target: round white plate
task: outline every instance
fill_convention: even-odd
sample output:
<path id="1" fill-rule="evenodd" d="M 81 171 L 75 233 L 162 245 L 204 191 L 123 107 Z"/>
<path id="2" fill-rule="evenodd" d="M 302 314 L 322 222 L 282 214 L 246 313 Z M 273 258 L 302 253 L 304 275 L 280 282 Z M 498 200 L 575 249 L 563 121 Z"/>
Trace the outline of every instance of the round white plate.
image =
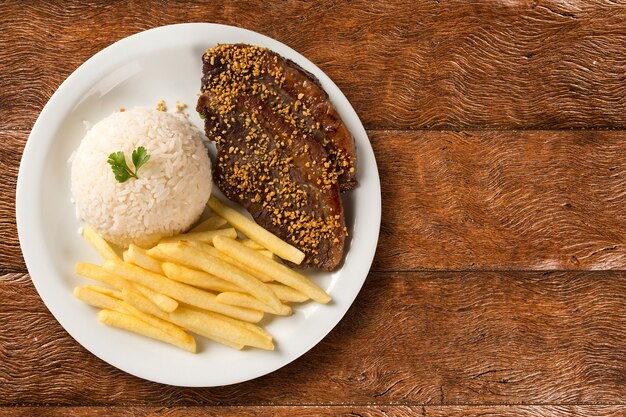
<path id="1" fill-rule="evenodd" d="M 162 27 L 136 34 L 107 47 L 84 63 L 63 83 L 45 106 L 33 128 L 24 151 L 18 177 L 16 209 L 19 238 L 25 260 L 33 282 L 42 299 L 58 321 L 75 340 L 98 357 L 123 371 L 148 380 L 179 386 L 220 386 L 249 380 L 276 370 L 302 355 L 323 339 L 344 315 L 356 297 L 368 273 L 376 248 L 380 223 L 380 186 L 375 158 L 364 128 L 354 110 L 337 86 L 314 64 L 284 44 L 254 32 L 224 25 L 197 23 Z M 172 110 L 177 100 L 187 104 L 191 120 L 202 130 L 202 121 L 194 110 L 201 77 L 201 56 L 206 49 L 218 43 L 235 43 L 239 42 L 267 47 L 294 61 L 319 79 L 356 141 L 358 152 L 359 187 L 344 197 L 346 216 L 351 238 L 343 267 L 332 273 L 311 273 L 307 274 L 334 298 L 328 306 L 310 302 L 295 306 L 293 317 L 267 318 L 261 323 L 275 338 L 276 350 L 271 352 L 254 349 L 234 350 L 198 337 L 199 353 L 194 355 L 162 343 L 101 325 L 97 321 L 96 310 L 76 300 L 72 294 L 73 286 L 89 283 L 86 279 L 76 276 L 72 270 L 77 261 L 101 262 L 96 253 L 77 233 L 79 227 L 70 198 L 70 168 L 67 161 L 85 133 L 84 121 L 94 123 L 123 107 L 154 106 L 162 98 Z"/>

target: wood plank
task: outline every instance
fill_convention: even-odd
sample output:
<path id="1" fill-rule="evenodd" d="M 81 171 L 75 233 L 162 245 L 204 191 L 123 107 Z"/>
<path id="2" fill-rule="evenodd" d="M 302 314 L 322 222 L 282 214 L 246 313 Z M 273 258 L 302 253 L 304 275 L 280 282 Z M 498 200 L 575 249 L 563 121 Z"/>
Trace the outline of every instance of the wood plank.
<path id="1" fill-rule="evenodd" d="M 377 159 L 382 182 L 383 216 L 380 241 L 374 268 L 378 270 L 466 269 L 511 269 L 534 270 L 567 269 L 626 269 L 626 141 L 622 132 L 606 131 L 489 131 L 471 132 L 385 131 L 369 131 Z M 7 179 L 0 184 L 0 192 L 6 197 L 0 201 L 0 236 L 0 265 L 4 271 L 25 271 L 20 253 L 14 218 L 14 190 L 20 154 L 27 136 L 26 132 L 5 131 L 0 149 L 0 175 Z"/>
<path id="2" fill-rule="evenodd" d="M 62 417 L 71 416 L 76 417 L 97 416 L 120 417 L 177 417 L 181 416 L 194 417 L 219 417 L 276 416 L 313 417 L 322 416 L 399 417 L 407 416 L 434 417 L 482 417 L 489 416 L 512 417 L 538 416 L 549 417 L 593 416 L 600 417 L 622 417 L 626 411 L 626 407 L 619 405 L 548 406 L 480 406 L 476 405 L 464 406 L 403 406 L 399 405 L 379 406 L 369 406 L 353 405 L 351 406 L 249 406 L 175 407 L 43 407 L 30 406 L 0 408 L 0 417 Z"/>
<path id="3" fill-rule="evenodd" d="M 336 2 L 332 0 L 304 3 L 294 0 L 283 2 L 232 2 L 223 0 L 193 4 L 173 2 L 148 4 L 142 1 L 70 2 L 57 0 L 44 2 L 1 2 L 0 7 L 0 73 L 0 128 L 30 128 L 44 104 L 64 79 L 85 60 L 113 42 L 134 33 L 166 24 L 203 21 L 230 24 L 258 31 L 280 40 L 305 55 L 327 72 L 347 95 L 368 128 L 392 127 L 401 128 L 517 128 L 626 127 L 626 60 L 624 56 L 626 7 L 618 2 L 574 0 L 526 1 L 440 2 L 407 0 Z"/>
<path id="4" fill-rule="evenodd" d="M 89 354 L 66 334 L 45 308 L 25 274 L 5 274 L 0 280 L 0 375 L 0 404 L 113 405 L 187 406 L 198 405 L 282 405 L 401 404 L 436 405 L 481 404 L 528 405 L 621 403 L 626 397 L 626 292 L 626 272 L 419 272 L 371 273 L 355 303 L 341 322 L 325 339 L 302 358 L 267 376 L 238 385 L 216 388 L 187 389 L 155 384 L 124 374 Z M 68 292 L 68 302 L 74 302 Z"/>
<path id="5" fill-rule="evenodd" d="M 0 194 L 2 197 L 0 200 L 0 270 L 25 270 L 25 265 L 22 256 L 17 231 L 15 213 L 15 198 L 17 179 L 21 156 L 29 132 L 9 131 L 0 131 L 0 177 L 3 179 L 0 182 Z"/>
<path id="6" fill-rule="evenodd" d="M 392 132 L 371 133 L 381 176 L 383 204 L 383 217 L 381 235 L 375 268 L 383 270 L 412 269 L 521 269 L 525 270 L 560 269 L 624 269 L 626 264 L 626 141 L 622 132 L 579 131 L 575 132 L 541 131 L 427 132 Z"/>

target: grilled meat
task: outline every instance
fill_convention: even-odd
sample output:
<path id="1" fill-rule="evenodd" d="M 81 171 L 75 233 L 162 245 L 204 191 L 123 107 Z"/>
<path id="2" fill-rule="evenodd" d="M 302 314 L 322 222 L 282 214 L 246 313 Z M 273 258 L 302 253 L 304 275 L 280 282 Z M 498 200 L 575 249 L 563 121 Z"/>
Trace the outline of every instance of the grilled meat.
<path id="1" fill-rule="evenodd" d="M 340 192 L 351 190 L 356 186 L 356 151 L 353 139 L 317 79 L 294 63 L 269 50 L 260 47 L 238 44 L 234 45 L 220 45 L 205 52 L 203 60 L 202 94 L 198 101 L 197 110 L 205 119 L 205 130 L 208 138 L 216 142 L 218 154 L 214 169 L 215 182 L 228 198 L 242 204 L 263 227 L 302 250 L 306 256 L 302 266 L 316 266 L 325 270 L 332 270 L 340 264 L 343 254 L 346 230 Z"/>

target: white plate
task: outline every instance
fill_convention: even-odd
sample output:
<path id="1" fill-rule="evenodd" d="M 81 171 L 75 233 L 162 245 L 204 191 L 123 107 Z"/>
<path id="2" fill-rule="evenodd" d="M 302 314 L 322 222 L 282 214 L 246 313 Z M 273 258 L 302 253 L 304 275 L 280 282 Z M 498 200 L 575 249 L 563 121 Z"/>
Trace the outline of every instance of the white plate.
<path id="1" fill-rule="evenodd" d="M 199 23 L 161 27 L 128 37 L 102 50 L 83 64 L 63 83 L 45 106 L 33 128 L 25 148 L 18 177 L 16 210 L 20 243 L 33 283 L 49 310 L 72 337 L 96 356 L 121 370 L 148 380 L 179 386 L 220 386 L 249 380 L 271 372 L 293 361 L 317 344 L 342 318 L 356 297 L 368 273 L 376 248 L 380 223 L 380 186 L 375 158 L 366 133 L 357 115 L 341 91 L 323 72 L 307 59 L 282 43 L 254 32 L 229 26 Z M 194 355 L 162 343 L 97 324 L 96 310 L 72 297 L 72 288 L 88 281 L 74 274 L 73 267 L 78 260 L 99 262 L 97 255 L 77 233 L 79 227 L 70 198 L 70 171 L 67 160 L 85 133 L 84 121 L 96 122 L 122 107 L 153 106 L 162 98 L 172 109 L 177 100 L 187 103 L 191 120 L 202 129 L 202 122 L 194 110 L 201 79 L 201 56 L 205 49 L 219 43 L 243 42 L 267 47 L 294 61 L 318 78 L 355 138 L 358 150 L 359 187 L 344 200 L 351 239 L 343 268 L 331 273 L 308 274 L 334 297 L 329 305 L 321 305 L 311 302 L 296 306 L 292 317 L 267 319 L 262 323 L 275 338 L 276 350 L 272 352 L 250 349 L 238 351 L 198 338 L 200 354 Z"/>

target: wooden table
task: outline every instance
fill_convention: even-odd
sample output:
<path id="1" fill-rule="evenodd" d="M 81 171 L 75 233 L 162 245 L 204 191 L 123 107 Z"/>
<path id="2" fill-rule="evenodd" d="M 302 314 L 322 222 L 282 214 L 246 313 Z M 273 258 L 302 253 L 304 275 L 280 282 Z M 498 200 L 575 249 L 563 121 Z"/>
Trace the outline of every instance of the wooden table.
<path id="1" fill-rule="evenodd" d="M 212 1 L 201 4 L 178 2 L 1 2 L 0 7 L 0 240 L 0 416 L 284 415 L 415 415 L 430 416 L 493 415 L 505 416 L 626 415 L 626 123 L 626 5 L 608 1 L 515 1 L 449 2 L 404 0 L 244 2 Z M 311 59 L 341 87 L 364 122 L 377 157 L 382 182 L 383 221 L 376 259 L 364 288 L 345 318 L 322 342 L 303 357 L 271 375 L 237 385 L 218 388 L 187 389 L 155 384 L 127 375 L 94 357 L 69 337 L 44 306 L 31 283 L 20 252 L 14 217 L 14 192 L 22 148 L 41 109 L 60 83 L 86 59 L 118 39 L 156 26 L 195 21 L 225 23 L 255 30 L 282 41 Z"/>

